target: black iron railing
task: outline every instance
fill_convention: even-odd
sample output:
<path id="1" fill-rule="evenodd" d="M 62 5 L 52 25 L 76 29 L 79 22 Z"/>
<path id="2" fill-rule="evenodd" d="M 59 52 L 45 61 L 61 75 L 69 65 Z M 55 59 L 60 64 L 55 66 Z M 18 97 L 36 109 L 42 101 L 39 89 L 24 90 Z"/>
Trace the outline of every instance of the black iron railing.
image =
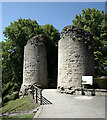
<path id="1" fill-rule="evenodd" d="M 35 85 L 33 85 L 33 99 L 35 99 L 36 104 L 44 105 L 51 104 L 53 104 L 51 102 L 42 95 L 42 91 L 43 89 L 39 87 L 38 87 Z"/>

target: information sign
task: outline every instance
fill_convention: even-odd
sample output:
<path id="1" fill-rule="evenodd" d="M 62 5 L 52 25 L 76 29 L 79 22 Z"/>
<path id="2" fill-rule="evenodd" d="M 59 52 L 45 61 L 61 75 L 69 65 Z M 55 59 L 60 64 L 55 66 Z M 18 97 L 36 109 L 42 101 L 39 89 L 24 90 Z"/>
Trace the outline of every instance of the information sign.
<path id="1" fill-rule="evenodd" d="M 82 86 L 84 84 L 88 84 L 93 85 L 93 76 L 82 76 Z"/>

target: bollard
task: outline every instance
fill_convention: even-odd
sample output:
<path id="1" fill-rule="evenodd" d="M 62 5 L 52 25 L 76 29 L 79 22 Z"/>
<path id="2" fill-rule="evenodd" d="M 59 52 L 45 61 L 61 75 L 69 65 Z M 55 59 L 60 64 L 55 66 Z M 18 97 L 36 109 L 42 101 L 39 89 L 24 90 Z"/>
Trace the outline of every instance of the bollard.
<path id="1" fill-rule="evenodd" d="M 82 88 L 81 90 L 81 95 L 85 95 L 85 94 Z"/>
<path id="2" fill-rule="evenodd" d="M 92 89 L 91 94 L 91 96 L 95 96 L 95 92 L 94 89 Z"/>

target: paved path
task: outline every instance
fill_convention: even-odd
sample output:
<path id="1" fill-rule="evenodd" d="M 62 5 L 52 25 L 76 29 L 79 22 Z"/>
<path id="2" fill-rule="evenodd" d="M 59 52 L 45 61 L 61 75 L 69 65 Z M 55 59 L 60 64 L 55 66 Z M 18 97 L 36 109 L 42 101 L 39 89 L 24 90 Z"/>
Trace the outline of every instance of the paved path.
<path id="1" fill-rule="evenodd" d="M 45 97 L 52 102 L 52 104 L 46 105 L 42 105 L 40 109 L 34 117 L 35 118 L 105 118 L 105 97 L 103 96 L 79 96 L 66 94 L 62 94 L 55 89 L 47 89 L 43 90 L 43 96 Z"/>

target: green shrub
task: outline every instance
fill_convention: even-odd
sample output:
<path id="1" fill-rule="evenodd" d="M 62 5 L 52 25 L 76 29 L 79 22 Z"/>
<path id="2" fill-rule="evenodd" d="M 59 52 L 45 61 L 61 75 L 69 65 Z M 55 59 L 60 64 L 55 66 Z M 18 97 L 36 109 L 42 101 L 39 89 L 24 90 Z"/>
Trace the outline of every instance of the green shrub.
<path id="1" fill-rule="evenodd" d="M 3 85 L 2 91 L 2 95 L 3 99 L 2 104 L 4 107 L 4 104 L 10 100 L 14 100 L 18 98 L 19 98 L 19 93 L 20 87 L 18 85 L 11 82 L 7 83 L 4 87 Z"/>
<path id="2" fill-rule="evenodd" d="M 15 99 L 19 98 L 19 91 L 15 91 L 17 92 L 13 92 L 10 96 L 9 94 L 3 97 L 3 101 L 2 102 L 3 106 L 6 105 L 4 104 L 11 100 L 15 100 Z"/>
<path id="3" fill-rule="evenodd" d="M 94 88 L 99 89 L 107 89 L 107 78 L 94 78 Z"/>
<path id="4" fill-rule="evenodd" d="M 10 95 L 5 95 L 7 96 L 3 97 L 3 104 L 9 101 L 10 99 Z"/>
<path id="5" fill-rule="evenodd" d="M 13 89 L 12 87 L 13 91 L 19 91 L 20 87 L 16 84 L 14 84 Z"/>
<path id="6" fill-rule="evenodd" d="M 17 99 L 19 96 L 19 92 L 18 91 L 14 92 L 11 96 L 10 94 L 10 99 L 13 100 Z"/>
<path id="7" fill-rule="evenodd" d="M 2 92 L 2 97 L 6 96 L 10 91 L 9 90 L 15 85 L 11 82 L 7 83 L 4 87 L 3 85 Z"/>

